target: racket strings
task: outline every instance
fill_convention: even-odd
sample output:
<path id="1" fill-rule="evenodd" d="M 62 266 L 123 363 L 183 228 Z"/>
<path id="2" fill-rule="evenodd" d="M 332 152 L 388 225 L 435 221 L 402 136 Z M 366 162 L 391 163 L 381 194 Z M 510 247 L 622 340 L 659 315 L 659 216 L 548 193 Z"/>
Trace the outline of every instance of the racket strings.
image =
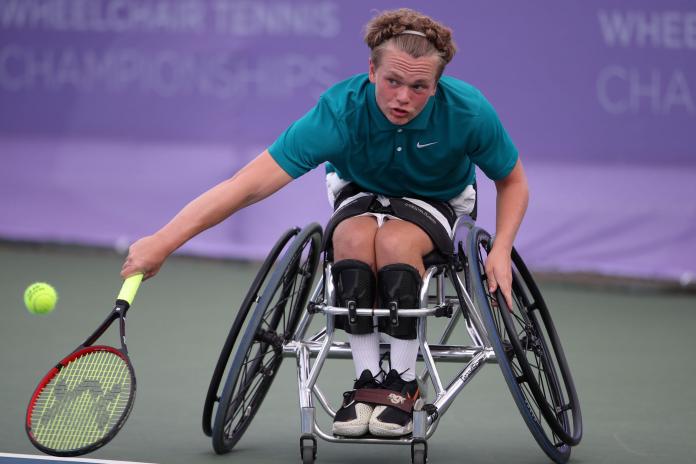
<path id="1" fill-rule="evenodd" d="M 31 417 L 33 436 L 39 444 L 58 451 L 73 450 L 87 447 L 100 441 L 117 425 L 128 408 L 132 384 L 131 374 L 126 361 L 116 354 L 109 351 L 99 350 L 89 352 L 73 360 L 53 377 L 38 396 Z"/>

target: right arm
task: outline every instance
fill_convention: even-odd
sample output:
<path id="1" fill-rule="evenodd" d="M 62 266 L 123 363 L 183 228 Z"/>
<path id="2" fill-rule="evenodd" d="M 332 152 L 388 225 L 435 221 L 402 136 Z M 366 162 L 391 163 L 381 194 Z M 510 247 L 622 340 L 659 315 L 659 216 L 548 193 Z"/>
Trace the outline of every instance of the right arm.
<path id="1" fill-rule="evenodd" d="M 154 276 L 158 271 L 167 257 L 190 239 L 227 218 L 237 211 L 269 196 L 293 180 L 277 163 L 266 149 L 263 153 L 249 163 L 231 178 L 220 183 L 190 202 L 167 224 L 153 235 L 142 238 L 130 246 L 128 255 L 120 273 L 124 278 L 139 272 L 144 273 L 144 279 Z"/>

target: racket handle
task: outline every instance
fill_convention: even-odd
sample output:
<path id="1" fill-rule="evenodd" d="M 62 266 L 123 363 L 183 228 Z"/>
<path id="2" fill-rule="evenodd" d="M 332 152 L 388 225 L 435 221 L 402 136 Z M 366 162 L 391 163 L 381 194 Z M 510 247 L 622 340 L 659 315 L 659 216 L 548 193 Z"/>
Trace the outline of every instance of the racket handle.
<path id="1" fill-rule="evenodd" d="M 138 273 L 126 278 L 118 295 L 117 300 L 122 300 L 127 302 L 129 306 L 132 304 L 141 282 L 143 278 L 143 273 Z"/>

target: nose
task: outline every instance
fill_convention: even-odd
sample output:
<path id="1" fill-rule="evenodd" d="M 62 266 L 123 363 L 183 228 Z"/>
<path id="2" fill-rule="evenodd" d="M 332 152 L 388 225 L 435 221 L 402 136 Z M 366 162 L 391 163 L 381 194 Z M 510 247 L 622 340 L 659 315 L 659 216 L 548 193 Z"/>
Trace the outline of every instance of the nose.
<path id="1" fill-rule="evenodd" d="M 398 103 L 403 105 L 408 103 L 409 101 L 409 90 L 407 86 L 400 86 L 396 93 L 396 98 L 398 102 Z"/>

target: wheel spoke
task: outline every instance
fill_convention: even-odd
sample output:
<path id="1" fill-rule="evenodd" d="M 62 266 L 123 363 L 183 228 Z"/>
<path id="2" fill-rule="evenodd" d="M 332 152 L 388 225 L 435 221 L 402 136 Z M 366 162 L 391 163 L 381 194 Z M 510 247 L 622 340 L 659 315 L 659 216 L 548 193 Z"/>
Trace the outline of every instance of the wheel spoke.
<path id="1" fill-rule="evenodd" d="M 237 393 L 233 399 L 233 404 L 239 404 L 241 401 L 241 408 L 236 408 L 226 424 L 226 431 L 228 434 L 233 432 L 238 428 L 245 416 L 245 412 L 250 408 L 255 406 L 254 401 L 256 399 L 256 395 L 266 377 L 265 375 L 256 375 L 247 382 L 243 377 L 240 387 L 237 389 Z M 268 367 L 275 363 L 278 357 L 273 356 L 268 361 L 263 364 L 261 369 L 258 370 L 258 372 L 268 371 Z M 237 426 L 230 433 L 231 425 L 241 412 L 241 419 Z"/>
<path id="2" fill-rule="evenodd" d="M 262 358 L 266 355 L 267 351 L 260 352 L 262 351 L 260 350 L 258 351 L 261 353 L 257 353 L 253 358 L 243 361 L 243 365 L 245 369 L 251 364 Z"/>

